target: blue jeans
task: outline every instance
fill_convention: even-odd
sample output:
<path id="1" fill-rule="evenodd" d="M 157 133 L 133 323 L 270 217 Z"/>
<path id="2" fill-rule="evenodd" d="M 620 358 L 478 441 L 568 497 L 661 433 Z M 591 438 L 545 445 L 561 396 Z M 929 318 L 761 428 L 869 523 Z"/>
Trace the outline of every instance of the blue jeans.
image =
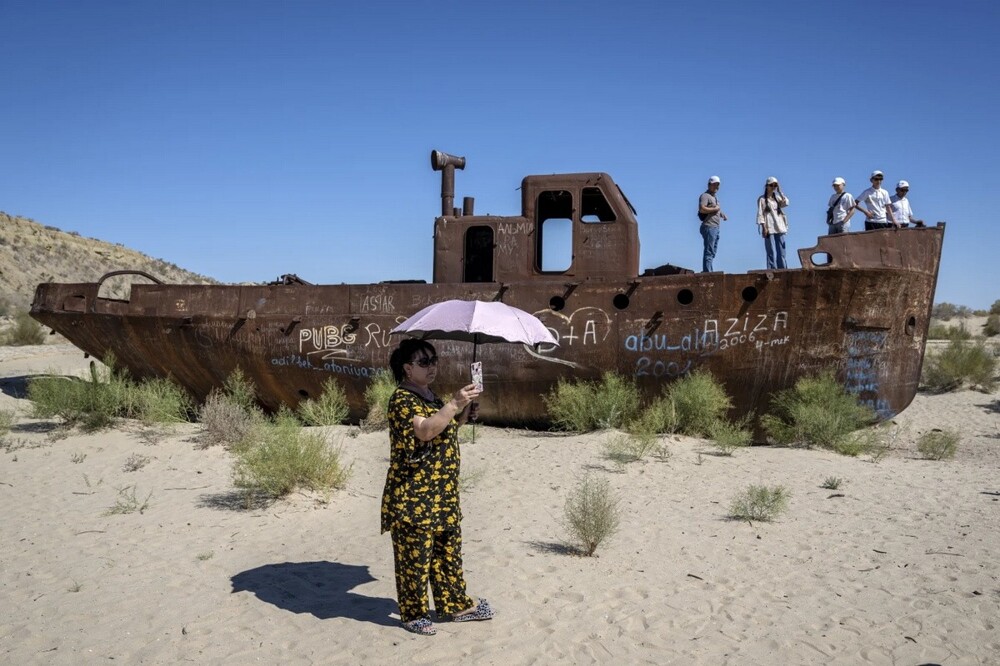
<path id="1" fill-rule="evenodd" d="M 699 228 L 704 241 L 703 262 L 703 272 L 713 272 L 713 260 L 716 254 L 720 233 L 720 226 L 703 225 Z"/>
<path id="2" fill-rule="evenodd" d="M 764 237 L 764 242 L 768 269 L 783 269 L 787 267 L 786 262 L 785 233 L 779 234 L 775 233 Z"/>
<path id="3" fill-rule="evenodd" d="M 843 223 L 838 224 L 828 224 L 828 235 L 834 235 L 844 233 L 848 233 L 848 227 Z"/>

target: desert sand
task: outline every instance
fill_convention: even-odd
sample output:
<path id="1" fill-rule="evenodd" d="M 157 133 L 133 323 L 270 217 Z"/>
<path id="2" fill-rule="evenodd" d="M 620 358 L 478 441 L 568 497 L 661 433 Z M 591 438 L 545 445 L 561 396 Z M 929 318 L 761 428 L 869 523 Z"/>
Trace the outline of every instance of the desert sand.
<path id="1" fill-rule="evenodd" d="M 703 440 L 665 436 L 672 457 L 616 467 L 601 456 L 608 433 L 569 436 L 478 427 L 475 443 L 463 444 L 463 471 L 476 482 L 463 493 L 465 562 L 471 594 L 488 598 L 499 614 L 490 622 L 439 625 L 435 637 L 411 635 L 398 627 L 389 537 L 379 534 L 379 500 L 387 462 L 387 435 L 344 426 L 328 430 L 354 468 L 346 489 L 328 497 L 300 493 L 262 509 L 242 510 L 235 499 L 229 454 L 221 447 L 198 448 L 196 424 L 152 436 L 134 423 L 96 434 L 64 433 L 29 417 L 23 379 L 46 371 L 81 372 L 89 361 L 69 344 L 0 349 L 0 410 L 18 410 L 17 422 L 0 454 L 0 606 L 0 662 L 12 664 L 244 664 L 406 664 L 410 663 L 553 664 L 998 664 L 1000 659 L 1000 393 L 920 394 L 896 420 L 900 433 L 890 454 L 877 463 L 821 451 L 756 446 L 722 458 Z M 567 553 L 561 520 L 566 496 L 582 474 L 604 475 L 622 499 L 622 528 L 589 559 Z M 771 524 L 726 519 L 732 495 L 750 484 L 784 485 L 793 493 L 788 510 Z M 947 462 L 920 459 L 915 439 L 932 428 L 952 428 L 963 434 L 958 455 Z M 107 515 L 124 487 L 149 504 L 142 513 Z M 137 472 L 122 469 L 134 453 L 151 459 Z M 838 491 L 819 487 L 831 475 L 844 480 Z"/>

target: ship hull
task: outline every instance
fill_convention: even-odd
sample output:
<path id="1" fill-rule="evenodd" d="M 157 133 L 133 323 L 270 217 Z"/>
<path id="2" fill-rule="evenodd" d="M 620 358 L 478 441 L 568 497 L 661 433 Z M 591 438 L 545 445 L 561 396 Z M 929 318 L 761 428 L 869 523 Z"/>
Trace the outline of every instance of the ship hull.
<path id="1" fill-rule="evenodd" d="M 109 353 L 136 378 L 171 377 L 201 400 L 239 366 L 253 381 L 263 405 L 271 410 L 319 395 L 323 382 L 332 377 L 345 389 L 354 421 L 365 416 L 364 392 L 377 372 L 388 368 L 388 356 L 399 340 L 388 331 L 427 304 L 452 299 L 499 300 L 537 315 L 551 329 L 560 346 L 539 349 L 503 344 L 480 345 L 475 352 L 484 367 L 485 390 L 481 403 L 482 420 L 499 425 L 546 426 L 549 420 L 542 397 L 560 378 L 595 379 L 610 370 L 635 379 L 647 400 L 661 393 L 671 381 L 702 368 L 721 380 L 734 401 L 733 416 L 766 413 L 773 393 L 792 386 L 801 377 L 832 368 L 847 390 L 874 409 L 879 419 L 889 419 L 909 405 L 918 387 L 945 226 L 820 237 L 816 247 L 798 251 L 804 268 L 731 274 L 645 275 L 630 279 L 595 279 L 568 283 L 563 279 L 500 283 L 222 286 L 134 284 L 128 301 L 99 298 L 99 283 L 39 285 L 30 314 L 86 352 L 103 360 Z M 472 344 L 437 341 L 442 363 L 436 388 L 445 392 L 467 383 Z"/>

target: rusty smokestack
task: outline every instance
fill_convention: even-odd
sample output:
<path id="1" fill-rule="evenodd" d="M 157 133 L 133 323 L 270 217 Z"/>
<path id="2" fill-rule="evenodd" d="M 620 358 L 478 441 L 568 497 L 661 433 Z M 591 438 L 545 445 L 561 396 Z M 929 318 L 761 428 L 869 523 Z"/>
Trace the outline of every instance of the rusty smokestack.
<path id="1" fill-rule="evenodd" d="M 442 171 L 442 184 L 441 188 L 442 208 L 442 217 L 454 213 L 454 198 L 455 194 L 454 179 L 454 171 L 456 167 L 464 170 L 466 159 L 435 150 L 431 154 L 432 170 Z"/>
<path id="2" fill-rule="evenodd" d="M 463 216 L 470 216 L 474 215 L 474 197 L 463 197 Z"/>

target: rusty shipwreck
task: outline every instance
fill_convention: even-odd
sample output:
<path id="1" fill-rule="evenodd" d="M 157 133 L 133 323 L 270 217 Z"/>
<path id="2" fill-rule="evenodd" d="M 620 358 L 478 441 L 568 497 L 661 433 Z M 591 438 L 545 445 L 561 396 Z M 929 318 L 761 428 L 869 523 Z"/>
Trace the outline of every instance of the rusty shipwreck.
<path id="1" fill-rule="evenodd" d="M 743 274 L 699 273 L 669 265 L 640 271 L 638 226 L 633 206 L 607 173 L 583 173 L 524 177 L 520 216 L 476 216 L 471 197 L 455 208 L 454 171 L 465 167 L 465 159 L 433 151 L 431 167 L 442 172 L 442 212 L 434 221 L 433 281 L 315 286 L 290 275 L 271 285 L 214 286 L 136 282 L 126 299 L 102 296 L 101 287 L 110 274 L 95 283 L 38 285 L 31 310 L 32 316 L 96 358 L 110 353 L 136 377 L 171 377 L 202 399 L 238 366 L 256 383 L 263 406 L 274 409 L 318 394 L 325 379 L 333 377 L 345 388 L 355 420 L 364 416 L 364 392 L 396 343 L 389 330 L 429 303 L 451 299 L 501 300 L 539 316 L 559 340 L 559 347 L 535 349 L 510 345 L 479 346 L 486 382 L 481 411 L 484 422 L 544 427 L 547 418 L 541 396 L 561 377 L 596 378 L 609 369 L 633 377 L 648 396 L 659 393 L 665 384 L 698 368 L 708 369 L 728 388 L 738 414 L 766 412 L 771 393 L 792 386 L 799 377 L 832 367 L 846 388 L 875 409 L 880 418 L 890 418 L 910 404 L 918 386 L 945 227 L 905 228 L 820 237 L 814 247 L 798 250 L 801 269 L 751 271 Z M 443 388 L 467 381 L 472 349 L 468 343 L 437 342 L 444 361 L 438 381 Z M 567 233 L 570 251 L 560 258 L 547 255 L 547 241 Z"/>

